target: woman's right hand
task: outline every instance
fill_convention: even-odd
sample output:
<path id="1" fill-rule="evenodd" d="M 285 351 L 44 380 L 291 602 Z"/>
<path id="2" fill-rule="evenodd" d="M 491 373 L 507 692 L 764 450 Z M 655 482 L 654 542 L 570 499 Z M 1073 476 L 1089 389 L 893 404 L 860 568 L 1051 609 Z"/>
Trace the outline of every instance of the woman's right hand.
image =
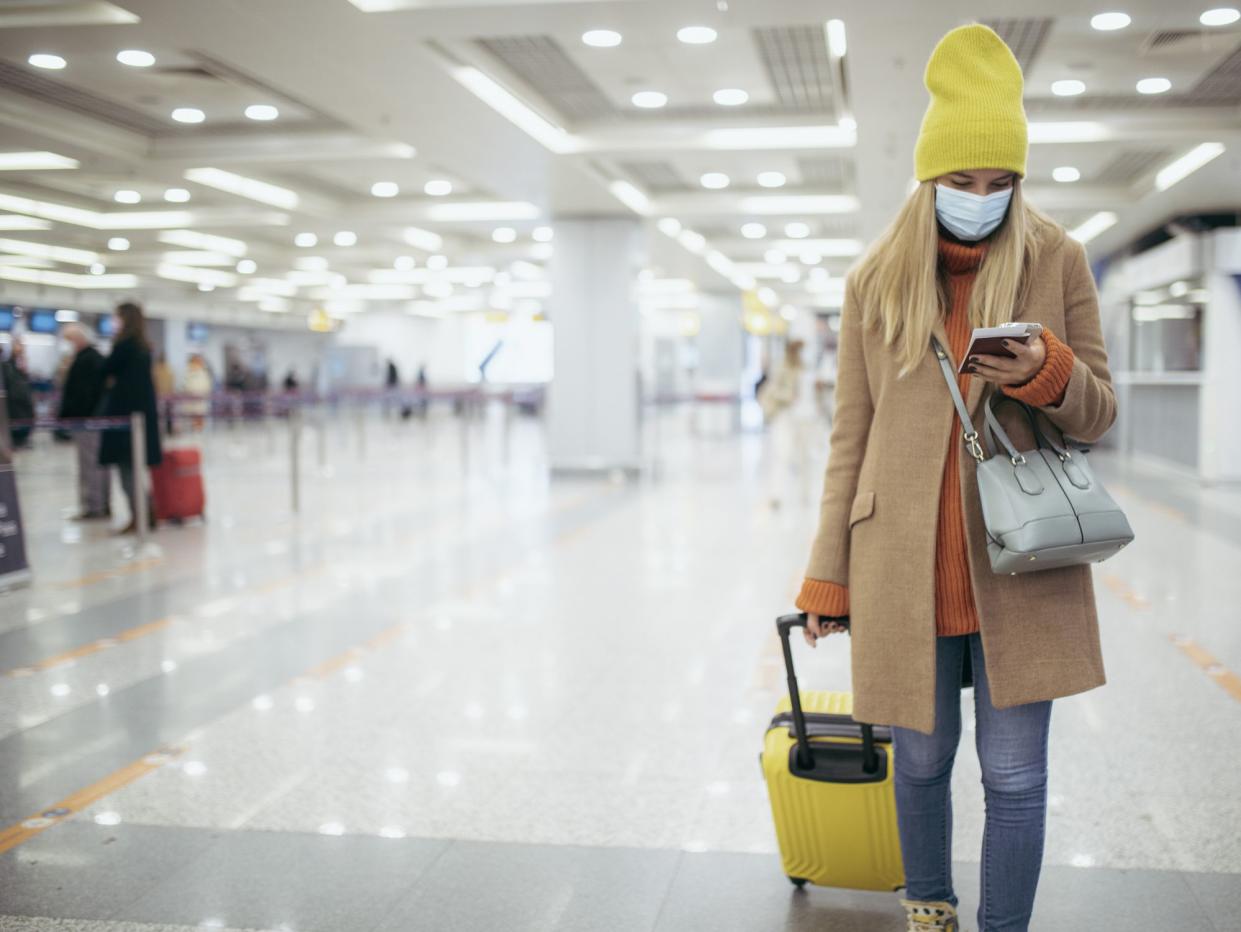
<path id="1" fill-rule="evenodd" d="M 810 647 L 816 647 L 818 639 L 834 633 L 843 633 L 849 629 L 835 621 L 813 614 L 808 614 L 804 632 L 804 636 Z"/>

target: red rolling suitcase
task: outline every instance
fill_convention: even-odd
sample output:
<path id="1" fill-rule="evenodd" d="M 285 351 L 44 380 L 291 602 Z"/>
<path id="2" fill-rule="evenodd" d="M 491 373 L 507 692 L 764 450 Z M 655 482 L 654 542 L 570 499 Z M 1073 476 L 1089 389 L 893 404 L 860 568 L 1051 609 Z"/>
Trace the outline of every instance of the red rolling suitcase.
<path id="1" fill-rule="evenodd" d="M 201 475 L 201 452 L 195 448 L 175 448 L 164 450 L 161 463 L 151 469 L 155 519 L 162 521 L 178 521 L 204 515 L 205 499 L 204 488 Z"/>

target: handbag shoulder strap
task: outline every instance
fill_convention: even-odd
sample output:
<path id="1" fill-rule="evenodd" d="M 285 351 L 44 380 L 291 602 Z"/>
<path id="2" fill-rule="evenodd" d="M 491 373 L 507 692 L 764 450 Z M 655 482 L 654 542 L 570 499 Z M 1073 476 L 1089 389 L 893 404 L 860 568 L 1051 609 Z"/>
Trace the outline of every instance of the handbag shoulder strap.
<path id="1" fill-rule="evenodd" d="M 969 453 L 976 461 L 981 463 L 986 459 L 985 452 L 979 442 L 979 434 L 974 428 L 968 409 L 960 392 L 950 358 L 936 337 L 931 336 L 931 344 L 948 387 L 962 425 L 962 439 Z"/>

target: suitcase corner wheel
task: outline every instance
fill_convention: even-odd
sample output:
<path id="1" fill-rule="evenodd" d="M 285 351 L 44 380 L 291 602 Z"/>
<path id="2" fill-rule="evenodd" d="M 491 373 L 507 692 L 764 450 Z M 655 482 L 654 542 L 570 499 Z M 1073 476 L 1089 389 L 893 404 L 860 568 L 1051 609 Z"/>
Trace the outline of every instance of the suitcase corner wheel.
<path id="1" fill-rule="evenodd" d="M 808 881 L 806 878 L 788 876 L 788 880 L 798 889 L 802 889 Z"/>

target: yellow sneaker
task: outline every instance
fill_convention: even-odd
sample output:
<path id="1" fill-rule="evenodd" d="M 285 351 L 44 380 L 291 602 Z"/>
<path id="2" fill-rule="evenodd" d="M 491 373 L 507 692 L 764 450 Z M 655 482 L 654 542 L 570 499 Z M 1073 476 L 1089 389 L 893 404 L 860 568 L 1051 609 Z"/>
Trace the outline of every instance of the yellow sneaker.
<path id="1" fill-rule="evenodd" d="M 901 899 L 901 904 L 906 911 L 907 923 L 907 932 L 961 932 L 955 907 L 946 902 L 926 902 Z"/>

